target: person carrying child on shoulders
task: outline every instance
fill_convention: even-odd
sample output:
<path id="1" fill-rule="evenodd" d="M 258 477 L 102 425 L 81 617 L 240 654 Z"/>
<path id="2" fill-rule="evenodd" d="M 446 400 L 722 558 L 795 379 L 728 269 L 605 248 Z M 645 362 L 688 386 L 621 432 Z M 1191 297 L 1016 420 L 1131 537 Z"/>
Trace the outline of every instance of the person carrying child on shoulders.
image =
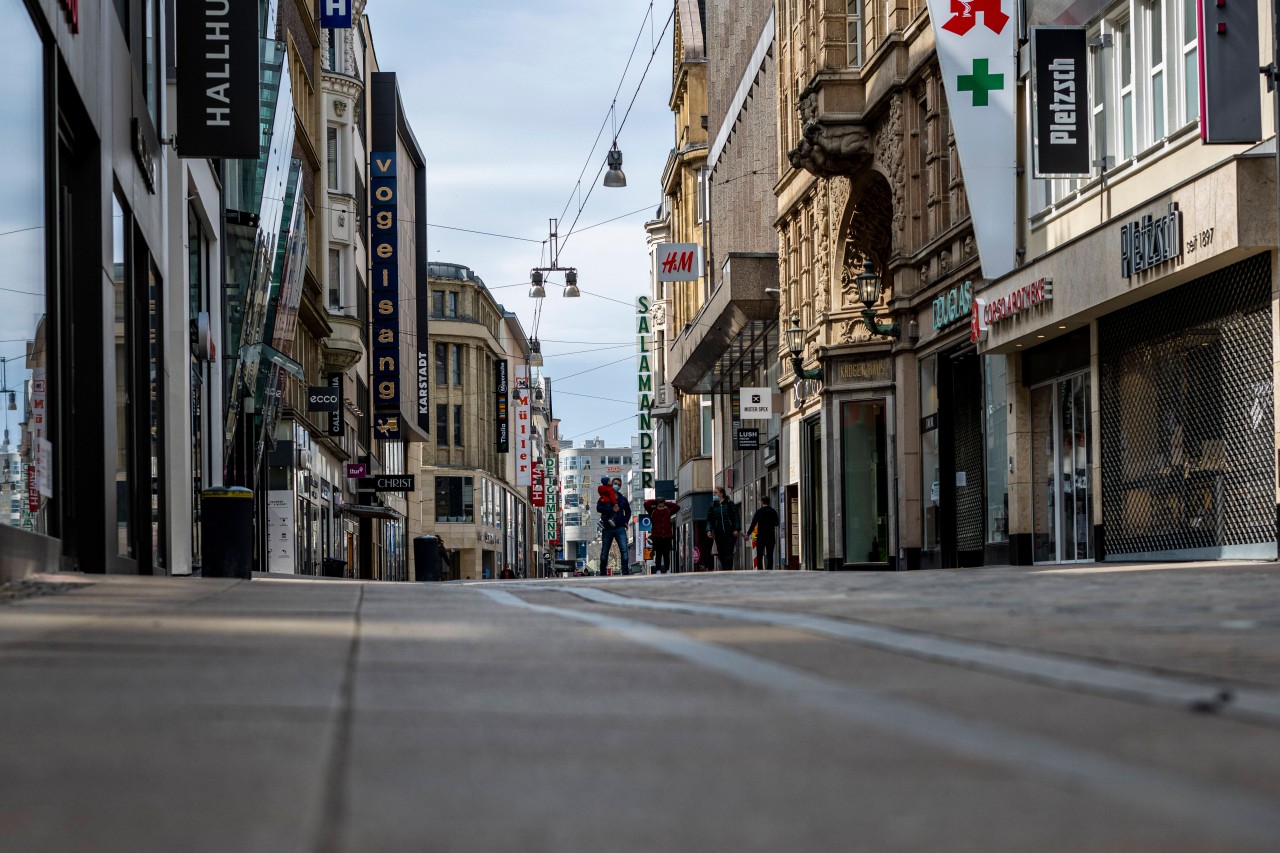
<path id="1" fill-rule="evenodd" d="M 602 476 L 600 485 L 597 490 L 599 497 L 596 508 L 601 517 L 601 524 L 604 529 L 613 529 L 616 525 L 614 517 L 620 510 L 617 493 L 610 484 L 610 477 Z"/>

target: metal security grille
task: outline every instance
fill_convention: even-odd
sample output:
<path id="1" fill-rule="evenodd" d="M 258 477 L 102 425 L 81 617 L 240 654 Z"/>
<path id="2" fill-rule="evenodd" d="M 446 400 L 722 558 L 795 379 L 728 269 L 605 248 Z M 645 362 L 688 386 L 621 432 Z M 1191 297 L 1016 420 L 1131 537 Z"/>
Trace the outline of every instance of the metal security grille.
<path id="1" fill-rule="evenodd" d="M 970 355 L 956 364 L 954 389 L 955 471 L 964 474 L 965 485 L 961 486 L 957 478 L 956 497 L 956 538 L 958 551 L 982 551 L 985 539 L 984 440 L 982 429 L 982 416 L 984 410 L 982 376 L 976 355 Z"/>
<path id="2" fill-rule="evenodd" d="M 1157 555 L 1188 558 L 1251 555 L 1259 546 L 1275 542 L 1275 481 L 1269 255 L 1261 254 L 1115 313 L 1099 321 L 1102 492 L 1106 556 Z"/>

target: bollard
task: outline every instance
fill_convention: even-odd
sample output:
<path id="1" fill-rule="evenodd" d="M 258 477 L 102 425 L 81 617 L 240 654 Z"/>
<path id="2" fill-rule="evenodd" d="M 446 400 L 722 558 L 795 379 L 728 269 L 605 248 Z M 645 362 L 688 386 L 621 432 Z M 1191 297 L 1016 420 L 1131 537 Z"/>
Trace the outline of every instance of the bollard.
<path id="1" fill-rule="evenodd" d="M 254 493 L 246 488 L 232 487 L 202 491 L 202 507 L 203 577 L 225 577 L 251 579 L 253 558 L 253 537 Z"/>

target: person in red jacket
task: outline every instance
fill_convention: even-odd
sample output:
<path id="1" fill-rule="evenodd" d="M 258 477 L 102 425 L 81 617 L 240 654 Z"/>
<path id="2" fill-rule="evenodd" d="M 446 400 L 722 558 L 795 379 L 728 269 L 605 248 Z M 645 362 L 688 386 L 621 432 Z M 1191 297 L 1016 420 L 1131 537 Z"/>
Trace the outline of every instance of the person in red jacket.
<path id="1" fill-rule="evenodd" d="M 644 506 L 652 522 L 651 536 L 654 553 L 654 573 L 670 573 L 670 555 L 672 550 L 674 535 L 673 518 L 680 508 L 678 503 L 660 499 L 645 500 Z"/>

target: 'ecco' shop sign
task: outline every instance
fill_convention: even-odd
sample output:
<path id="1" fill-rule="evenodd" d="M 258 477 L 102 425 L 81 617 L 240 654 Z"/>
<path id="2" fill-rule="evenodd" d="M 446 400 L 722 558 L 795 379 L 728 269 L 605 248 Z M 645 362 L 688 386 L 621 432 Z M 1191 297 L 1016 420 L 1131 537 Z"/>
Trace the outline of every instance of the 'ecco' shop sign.
<path id="1" fill-rule="evenodd" d="M 1130 278 L 1136 274 L 1182 257 L 1183 250 L 1182 233 L 1182 215 L 1176 202 L 1171 202 L 1166 213 L 1158 218 L 1148 214 L 1136 221 L 1121 226 L 1121 270 L 1123 278 Z"/>
<path id="2" fill-rule="evenodd" d="M 967 319 L 971 316 L 973 295 L 972 288 L 972 282 L 966 280 L 964 283 L 954 287 L 934 300 L 932 308 L 933 326 L 934 330 L 941 330 L 961 320 Z"/>

